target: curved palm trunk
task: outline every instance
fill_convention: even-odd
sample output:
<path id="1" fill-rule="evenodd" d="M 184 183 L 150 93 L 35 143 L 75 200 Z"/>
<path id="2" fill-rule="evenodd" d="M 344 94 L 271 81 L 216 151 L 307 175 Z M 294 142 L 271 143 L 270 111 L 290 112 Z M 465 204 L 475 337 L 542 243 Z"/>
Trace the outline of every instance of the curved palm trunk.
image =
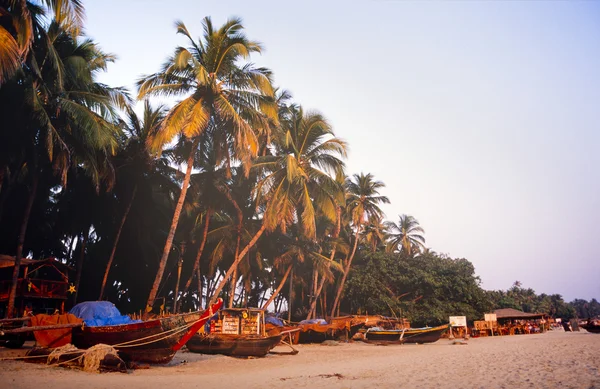
<path id="1" fill-rule="evenodd" d="M 15 263 L 12 276 L 12 280 L 7 309 L 7 318 L 11 318 L 14 311 L 18 280 L 20 269 L 20 263 L 22 258 L 25 235 L 26 235 L 27 227 L 31 211 L 37 191 L 38 181 L 38 175 L 34 173 L 33 181 L 24 213 L 18 238 L 17 248 L 15 258 Z"/>
<path id="2" fill-rule="evenodd" d="M 177 278 L 175 287 L 174 298 L 173 309 L 173 313 L 177 313 L 178 311 L 178 306 L 179 288 L 181 273 L 183 262 L 183 258 L 185 251 L 186 244 L 183 240 L 180 245 L 179 258 L 178 263 L 177 274 Z"/>
<path id="3" fill-rule="evenodd" d="M 203 294 L 203 281 L 201 273 L 201 270 L 200 265 L 196 270 L 197 283 L 197 287 L 198 293 L 197 291 L 198 299 L 198 309 L 202 308 Z"/>
<path id="4" fill-rule="evenodd" d="M 325 277 L 322 277 L 321 282 L 319 283 L 317 291 L 315 297 L 311 303 L 311 304 L 308 315 L 307 316 L 307 320 L 308 320 L 314 317 L 316 313 L 316 309 L 318 297 L 321 295 L 325 282 Z M 330 256 L 330 261 L 332 261 L 335 256 L 336 251 L 336 247 L 335 245 Z"/>
<path id="5" fill-rule="evenodd" d="M 323 278 L 320 283 L 316 292 L 314 299 L 311 304 L 307 317 L 307 321 L 315 316 L 316 316 L 316 311 L 317 301 L 322 292 L 325 282 L 325 278 Z M 341 227 L 341 207 L 337 205 L 336 210 L 336 221 L 337 219 L 336 227 L 333 233 L 333 238 L 336 239 L 338 238 Z M 334 244 L 329 260 L 330 262 L 334 260 L 337 248 L 337 243 Z M 325 310 L 323 310 L 323 314 L 325 315 Z"/>
<path id="6" fill-rule="evenodd" d="M 125 224 L 128 214 L 130 210 L 137 191 L 137 183 L 134 187 L 132 195 L 125 211 L 121 220 L 109 258 L 105 271 L 100 291 L 99 300 L 103 299 L 104 292 L 109 273 L 113 262 L 116 250 L 124 224 Z"/>
<path id="7" fill-rule="evenodd" d="M 238 275 L 237 268 L 236 266 L 236 268 L 231 279 L 230 290 L 230 297 L 228 305 L 229 308 L 232 308 L 235 295 L 236 288 Z M 234 258 L 236 258 L 239 254 L 239 250 L 241 239 L 241 225 L 238 229 L 236 246 Z"/>
<path id="8" fill-rule="evenodd" d="M 243 225 L 243 213 L 237 202 L 233 197 L 228 189 L 221 185 L 217 185 L 217 189 L 226 196 L 228 200 L 234 207 L 236 211 L 237 219 L 238 223 L 236 227 L 237 238 L 234 259 L 238 257 L 241 239 L 241 232 Z M 237 281 L 237 267 L 231 280 L 230 289 L 230 298 L 228 303 L 228 307 L 232 309 L 235 296 Z"/>
<path id="9" fill-rule="evenodd" d="M 183 290 L 183 294 L 187 293 L 191 285 L 194 275 L 197 277 L 199 285 L 199 291 L 198 289 L 199 297 L 199 301 L 202 301 L 201 279 L 201 275 L 200 260 L 207 240 L 207 236 L 209 228 L 210 219 L 212 215 L 212 210 L 208 207 L 206 214 L 206 218 L 203 230 L 202 240 L 198 249 L 194 263 L 194 266 L 191 274 L 187 281 Z"/>
<path id="10" fill-rule="evenodd" d="M 235 295 L 235 291 L 237 284 L 238 275 L 238 271 L 237 266 L 234 270 L 233 275 L 231 278 L 230 283 L 230 293 L 228 303 L 228 308 L 233 308 Z M 234 258 L 236 257 L 235 255 Z"/>
<path id="11" fill-rule="evenodd" d="M 361 227 L 361 225 L 359 225 L 356 232 L 355 237 L 355 243 L 353 247 L 352 253 L 348 259 L 343 275 L 337 290 L 336 295 L 334 302 L 332 306 L 331 316 L 334 317 L 337 308 L 339 304 L 341 295 L 344 287 L 345 282 L 351 266 L 352 261 L 354 257 L 358 244 L 359 235 Z"/>
<path id="12" fill-rule="evenodd" d="M 5 174 L 7 169 L 4 165 L 0 167 L 0 195 L 2 192 L 3 185 Z"/>
<path id="13" fill-rule="evenodd" d="M 2 218 L 4 208 L 4 204 L 10 193 L 14 182 L 14 177 L 13 179 L 7 166 L 1 172 L 2 176 L 0 179 L 0 188 L 3 188 L 4 190 L 0 190 L 0 222 Z M 2 183 L 7 180 L 6 186 Z"/>
<path id="14" fill-rule="evenodd" d="M 75 286 L 74 303 L 77 303 L 77 300 L 79 291 L 79 287 L 81 279 L 86 246 L 89 238 L 89 231 L 91 227 L 89 225 L 85 231 L 82 241 L 82 244 L 79 258 L 77 264 Z"/>
<path id="15" fill-rule="evenodd" d="M 292 309 L 293 289 L 293 278 L 294 280 L 293 266 L 292 268 L 289 285 L 288 304 L 288 321 L 292 322 L 291 321 L 292 313 Z"/>
<path id="16" fill-rule="evenodd" d="M 193 142 L 187 162 L 187 167 L 179 198 L 175 210 L 169 232 L 160 261 L 156 276 L 147 301 L 146 311 L 150 312 L 157 294 L 160 283 L 162 279 L 171 248 L 177 226 L 187 192 L 193 166 L 194 154 L 199 142 L 199 138 Z"/>
<path id="17" fill-rule="evenodd" d="M 255 244 L 266 229 L 266 225 L 263 223 L 261 227 L 252 239 L 244 248 L 240 253 L 226 273 L 222 280 L 220 281 L 213 294 L 209 302 L 208 306 L 212 305 L 216 300 L 219 294 L 222 290 L 233 273 L 238 266 L 242 259 L 247 253 Z"/>
<path id="18" fill-rule="evenodd" d="M 287 270 L 279 284 L 277 288 L 273 293 L 269 299 L 267 301 L 262 307 L 263 310 L 266 310 L 267 308 L 274 300 L 278 295 L 283 287 L 292 269 L 292 264 L 290 264 Z"/>

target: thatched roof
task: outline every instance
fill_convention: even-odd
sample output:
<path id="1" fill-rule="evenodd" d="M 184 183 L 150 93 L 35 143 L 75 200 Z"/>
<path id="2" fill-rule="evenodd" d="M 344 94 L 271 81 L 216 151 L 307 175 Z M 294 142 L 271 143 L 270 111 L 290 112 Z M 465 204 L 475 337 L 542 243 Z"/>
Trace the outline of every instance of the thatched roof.
<path id="1" fill-rule="evenodd" d="M 492 313 L 496 314 L 497 319 L 530 319 L 541 318 L 547 314 L 541 313 L 527 313 L 511 308 L 505 308 L 503 309 L 497 309 Z"/>

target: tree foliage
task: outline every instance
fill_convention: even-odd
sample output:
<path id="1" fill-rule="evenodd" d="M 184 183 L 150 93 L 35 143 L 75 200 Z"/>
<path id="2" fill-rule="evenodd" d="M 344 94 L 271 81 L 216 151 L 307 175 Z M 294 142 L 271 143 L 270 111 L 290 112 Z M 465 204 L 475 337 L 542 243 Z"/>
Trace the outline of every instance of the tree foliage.
<path id="1" fill-rule="evenodd" d="M 0 254 L 37 258 L 53 256 L 77 270 L 70 278 L 79 285 L 76 296 L 66 304 L 97 299 L 104 284 L 103 296 L 127 313 L 153 306 L 154 297 L 164 309 L 195 309 L 220 296 L 234 306 L 268 306 L 295 319 L 344 313 L 377 313 L 409 317 L 416 325 L 445 323 L 449 315 L 463 315 L 475 320 L 493 308 L 513 307 L 527 312 L 542 311 L 558 317 L 591 317 L 600 314 L 600 304 L 594 299 L 566 303 L 560 295 L 539 295 L 517 282 L 506 291 L 484 291 L 470 261 L 437 254 L 426 246 L 425 230 L 412 215 L 401 215 L 396 222 L 386 221 L 380 206 L 389 202 L 384 184 L 369 173 L 349 174 L 345 171 L 348 146 L 323 113 L 304 110 L 286 90 L 276 88 L 272 71 L 249 62 L 249 55 L 261 53 L 262 45 L 246 36 L 241 18 L 232 18 L 217 27 L 209 17 L 203 19 L 203 34 L 195 40 L 183 22 L 176 22 L 176 31 L 186 42 L 177 46 L 156 73 L 138 78 L 138 102 L 132 100 L 127 89 L 98 83 L 98 78 L 116 58 L 84 34 L 84 9 L 80 0 L 0 0 Z M 154 100 L 165 96 L 177 99 L 172 106 L 159 106 Z M 179 260 L 183 260 L 181 278 L 177 279 Z"/>

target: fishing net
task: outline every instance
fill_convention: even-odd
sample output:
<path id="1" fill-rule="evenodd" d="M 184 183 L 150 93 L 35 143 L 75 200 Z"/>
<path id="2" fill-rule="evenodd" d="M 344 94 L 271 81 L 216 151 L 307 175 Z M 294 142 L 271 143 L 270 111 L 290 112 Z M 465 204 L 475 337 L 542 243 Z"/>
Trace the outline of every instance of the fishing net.
<path id="1" fill-rule="evenodd" d="M 83 370 L 87 372 L 99 372 L 101 363 L 107 355 L 112 355 L 117 358 L 119 357 L 115 348 L 109 345 L 103 344 L 98 344 L 86 350 L 83 356 Z"/>
<path id="2" fill-rule="evenodd" d="M 61 356 L 62 356 L 66 354 L 74 354 L 74 352 L 78 352 L 80 350 L 79 349 L 71 344 L 69 344 L 56 348 L 48 355 L 47 364 L 51 365 L 54 361 L 59 362 Z"/>

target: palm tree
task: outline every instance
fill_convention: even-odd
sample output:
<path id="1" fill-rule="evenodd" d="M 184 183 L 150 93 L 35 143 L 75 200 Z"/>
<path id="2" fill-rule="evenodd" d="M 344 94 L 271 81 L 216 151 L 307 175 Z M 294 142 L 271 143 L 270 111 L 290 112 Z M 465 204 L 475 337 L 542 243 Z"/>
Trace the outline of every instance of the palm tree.
<path id="1" fill-rule="evenodd" d="M 43 16 L 50 16 L 60 24 L 69 26 L 68 31 L 73 38 L 79 35 L 85 15 L 84 7 L 81 0 L 44 0 L 47 9 L 42 8 L 32 1 L 22 0 L 0 0 L 0 57 L 0 86 L 18 71 L 23 61 L 27 59 L 36 35 L 36 28 Z"/>
<path id="2" fill-rule="evenodd" d="M 351 216 L 352 223 L 355 229 L 355 235 L 353 248 L 349 257 L 345 265 L 343 276 L 338 286 L 335 299 L 332 307 L 331 316 L 334 316 L 338 306 L 345 282 L 349 272 L 358 244 L 360 234 L 363 226 L 369 218 L 380 218 L 384 215 L 378 204 L 390 203 L 387 197 L 379 195 L 379 191 L 386 185 L 380 181 L 375 181 L 373 177 L 370 173 L 366 174 L 356 174 L 351 178 L 347 179 L 346 183 L 346 187 L 348 210 Z"/>
<path id="3" fill-rule="evenodd" d="M 372 252 L 376 252 L 378 248 L 380 248 L 386 242 L 388 234 L 387 230 L 388 226 L 381 218 L 372 217 L 365 226 L 363 233 L 363 238 L 365 242 L 369 247 Z"/>
<path id="4" fill-rule="evenodd" d="M 24 155 L 22 173 L 29 176 L 32 184 L 18 239 L 12 286 L 8 304 L 9 314 L 12 312 L 20 263 L 30 210 L 36 195 L 38 180 L 43 171 L 53 171 L 65 186 L 69 170 L 81 168 L 89 174 L 98 191 L 102 180 L 109 190 L 114 180 L 109 158 L 116 150 L 119 130 L 115 123 L 117 116 L 115 108 L 117 104 L 125 104 L 128 98 L 121 89 L 108 87 L 95 82 L 95 75 L 114 59 L 112 55 L 102 52 L 95 43 L 87 39 L 73 38 L 68 27 L 53 20 L 46 29 L 38 29 L 31 58 L 39 66 L 19 69 L 10 81 L 26 91 L 22 102 L 29 114 L 18 120 L 21 125 L 22 148 Z"/>
<path id="5" fill-rule="evenodd" d="M 266 155 L 258 158 L 252 167 L 261 178 L 256 187 L 256 204 L 264 204 L 262 225 L 253 238 L 239 254 L 212 296 L 212 301 L 218 296 L 225 282 L 233 273 L 241 260 L 255 243 L 265 230 L 272 231 L 278 228 L 285 234 L 288 226 L 296 221 L 300 227 L 298 231 L 309 240 L 316 240 L 315 214 L 317 209 L 326 217 L 334 222 L 336 215 L 336 208 L 333 200 L 335 192 L 339 190 L 339 185 L 331 175 L 343 175 L 344 164 L 340 158 L 346 156 L 346 142 L 335 137 L 331 127 L 321 114 L 315 113 L 305 113 L 301 107 L 292 107 L 289 117 L 280 119 L 281 127 L 273 145 L 275 150 L 274 155 Z"/>
<path id="6" fill-rule="evenodd" d="M 160 126 L 165 114 L 165 109 L 162 105 L 157 107 L 156 109 L 152 108 L 149 102 L 145 100 L 144 104 L 143 119 L 140 119 L 136 113 L 130 107 L 127 111 L 127 123 L 123 123 L 124 131 L 128 136 L 124 139 L 124 143 L 119 154 L 115 159 L 120 163 L 117 167 L 117 172 L 121 171 L 120 177 L 123 181 L 127 180 L 127 184 L 134 184 L 128 199 L 114 239 L 114 242 L 109 256 L 100 290 L 99 300 L 102 300 L 109 273 L 112 265 L 121 234 L 137 192 L 138 188 L 137 181 L 147 173 L 152 163 L 152 158 L 147 148 L 146 143 L 148 137 L 155 133 Z"/>
<path id="7" fill-rule="evenodd" d="M 399 215 L 399 223 L 387 222 L 386 225 L 390 232 L 389 234 L 390 238 L 388 242 L 388 250 L 402 252 L 409 256 L 412 256 L 425 249 L 425 239 L 423 235 L 424 231 L 415 218 L 408 215 Z"/>
<path id="8" fill-rule="evenodd" d="M 153 285 L 147 301 L 147 311 L 151 310 L 167 261 L 189 184 L 195 155 L 203 134 L 209 131 L 219 158 L 218 162 L 230 167 L 233 160 L 239 160 L 248 172 L 251 158 L 257 154 L 257 139 L 252 125 L 259 123 L 265 124 L 265 115 L 276 119 L 272 101 L 271 73 L 268 69 L 254 67 L 250 64 L 240 65 L 239 61 L 248 58 L 251 52 L 260 53 L 261 47 L 258 43 L 248 40 L 243 32 L 243 27 L 240 19 L 231 19 L 218 29 L 214 29 L 210 18 L 203 19 L 204 37 L 195 42 L 183 22 L 176 23 L 178 33 L 188 38 L 190 47 L 177 47 L 173 56 L 167 59 L 160 72 L 138 80 L 139 98 L 155 95 L 162 96 L 186 96 L 169 111 L 160 129 L 150 142 L 155 150 L 159 150 L 179 135 L 190 140 L 191 145 L 181 191 Z"/>

